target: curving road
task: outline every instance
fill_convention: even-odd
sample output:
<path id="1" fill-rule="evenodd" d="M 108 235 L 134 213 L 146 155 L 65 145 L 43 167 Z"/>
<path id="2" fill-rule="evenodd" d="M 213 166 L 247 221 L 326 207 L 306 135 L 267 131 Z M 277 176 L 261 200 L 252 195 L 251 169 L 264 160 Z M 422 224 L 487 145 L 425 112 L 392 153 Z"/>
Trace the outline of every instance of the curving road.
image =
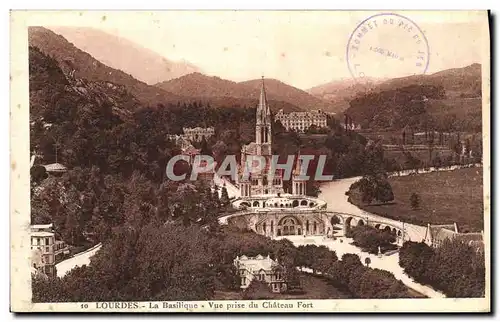
<path id="1" fill-rule="evenodd" d="M 72 257 L 57 264 L 56 263 L 57 276 L 62 278 L 64 276 L 70 271 L 74 268 L 85 265 L 89 265 L 91 257 L 97 253 L 101 249 L 102 245 L 101 242 L 93 247 L 87 250 L 80 253 L 76 254 Z"/>
<path id="2" fill-rule="evenodd" d="M 318 197 L 327 202 L 327 209 L 334 211 L 341 212 L 363 217 L 392 225 L 402 227 L 402 222 L 388 218 L 362 210 L 348 201 L 348 197 L 345 193 L 353 183 L 360 179 L 362 177 L 353 177 L 349 178 L 341 179 L 326 183 L 321 186 L 321 192 Z M 436 169 L 432 167 L 427 169 L 406 170 L 390 174 L 390 176 L 407 176 L 416 173 L 420 174 L 438 171 L 451 171 L 463 168 L 472 167 L 479 167 L 483 165 L 479 164 L 470 164 L 468 165 L 457 165 L 449 167 Z M 404 223 L 405 233 L 404 239 L 419 242 L 421 242 L 425 237 L 427 227 L 408 223 Z"/>
<path id="3" fill-rule="evenodd" d="M 321 186 L 321 192 L 319 198 L 327 202 L 327 209 L 333 211 L 346 213 L 376 221 L 386 223 L 393 226 L 399 227 L 403 226 L 402 222 L 367 212 L 350 203 L 348 197 L 345 193 L 353 183 L 360 179 L 362 177 L 353 177 L 329 182 Z M 426 231 L 426 227 L 406 223 L 404 224 L 405 236 L 404 235 L 405 240 L 420 241 L 424 239 Z"/>

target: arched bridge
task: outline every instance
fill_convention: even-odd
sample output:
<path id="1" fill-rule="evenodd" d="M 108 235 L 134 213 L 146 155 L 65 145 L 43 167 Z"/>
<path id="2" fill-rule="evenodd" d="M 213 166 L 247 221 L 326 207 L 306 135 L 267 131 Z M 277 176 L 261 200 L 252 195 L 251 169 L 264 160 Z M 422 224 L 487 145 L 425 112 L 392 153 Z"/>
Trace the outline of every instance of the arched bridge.
<path id="1" fill-rule="evenodd" d="M 238 227 L 251 229 L 258 233 L 272 238 L 274 237 L 290 235 L 313 235 L 336 236 L 345 236 L 349 229 L 356 226 L 368 225 L 378 229 L 385 230 L 395 235 L 398 243 L 402 242 L 409 239 L 405 234 L 405 229 L 404 224 L 390 219 L 382 220 L 356 215 L 326 210 L 310 209 L 295 209 L 284 208 L 280 209 L 253 209 L 239 212 L 223 217 L 219 218 L 220 223 L 238 226 Z"/>

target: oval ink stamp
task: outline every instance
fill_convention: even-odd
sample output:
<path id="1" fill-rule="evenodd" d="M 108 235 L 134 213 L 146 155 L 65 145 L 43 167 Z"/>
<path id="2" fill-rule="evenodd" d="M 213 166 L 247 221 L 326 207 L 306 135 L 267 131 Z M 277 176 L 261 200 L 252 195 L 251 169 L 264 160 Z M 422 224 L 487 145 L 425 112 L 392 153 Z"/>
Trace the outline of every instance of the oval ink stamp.
<path id="1" fill-rule="evenodd" d="M 405 16 L 394 13 L 382 13 L 371 16 L 359 23 L 352 33 L 349 39 L 346 52 L 348 68 L 352 76 L 358 80 L 371 77 L 382 78 L 394 78 L 426 73 L 429 63 L 429 45 L 425 35 L 417 24 Z"/>

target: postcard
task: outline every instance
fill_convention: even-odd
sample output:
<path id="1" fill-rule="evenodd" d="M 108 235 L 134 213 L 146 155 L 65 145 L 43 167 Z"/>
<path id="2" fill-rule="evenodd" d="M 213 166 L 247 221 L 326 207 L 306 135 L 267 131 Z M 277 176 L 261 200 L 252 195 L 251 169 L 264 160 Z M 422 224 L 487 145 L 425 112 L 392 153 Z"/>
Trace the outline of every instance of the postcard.
<path id="1" fill-rule="evenodd" d="M 10 109 L 11 139 L 11 311 L 16 312 L 452 312 L 489 312 L 491 292 L 490 159 L 490 53 L 489 12 L 479 11 L 232 11 L 11 11 L 11 104 Z"/>

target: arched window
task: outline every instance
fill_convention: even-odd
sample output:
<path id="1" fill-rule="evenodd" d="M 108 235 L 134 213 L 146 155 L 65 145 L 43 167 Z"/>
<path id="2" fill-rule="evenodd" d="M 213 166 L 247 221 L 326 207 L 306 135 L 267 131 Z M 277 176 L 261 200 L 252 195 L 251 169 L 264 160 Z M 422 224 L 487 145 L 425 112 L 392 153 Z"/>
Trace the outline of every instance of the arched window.
<path id="1" fill-rule="evenodd" d="M 307 220 L 306 223 L 306 231 L 308 234 L 309 230 L 309 220 Z"/>

